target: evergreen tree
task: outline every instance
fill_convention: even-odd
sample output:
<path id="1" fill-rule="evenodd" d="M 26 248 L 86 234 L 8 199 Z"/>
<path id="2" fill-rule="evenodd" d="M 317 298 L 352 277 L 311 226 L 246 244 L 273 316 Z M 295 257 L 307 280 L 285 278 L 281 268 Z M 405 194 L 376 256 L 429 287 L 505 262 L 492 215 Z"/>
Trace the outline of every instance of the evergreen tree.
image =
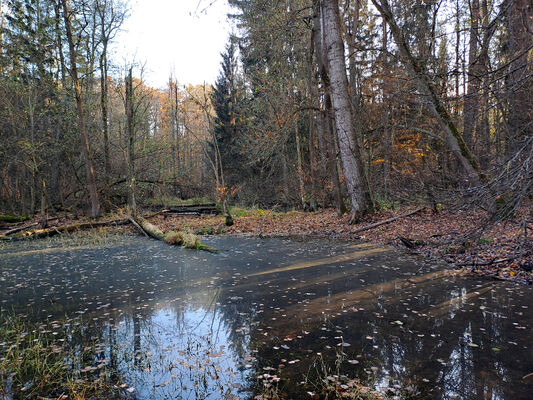
<path id="1" fill-rule="evenodd" d="M 236 49 L 233 40 L 231 40 L 222 56 L 221 70 L 214 87 L 211 96 L 216 115 L 214 121 L 214 134 L 220 152 L 221 162 L 221 169 L 223 165 L 227 186 L 232 186 L 238 184 L 238 177 L 242 169 L 242 160 L 239 137 L 243 126 L 240 115 L 239 107 L 242 105 L 243 97 L 243 91 L 239 84 L 238 71 L 238 62 L 236 54 Z"/>

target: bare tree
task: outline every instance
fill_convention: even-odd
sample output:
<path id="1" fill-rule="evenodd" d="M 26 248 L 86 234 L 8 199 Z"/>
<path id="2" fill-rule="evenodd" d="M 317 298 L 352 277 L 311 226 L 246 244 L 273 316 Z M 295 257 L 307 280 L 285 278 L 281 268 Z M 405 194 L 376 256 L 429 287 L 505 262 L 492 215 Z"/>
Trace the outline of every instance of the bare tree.
<path id="1" fill-rule="evenodd" d="M 445 140 L 448 147 L 458 161 L 470 180 L 477 185 L 480 179 L 478 163 L 465 142 L 439 96 L 438 91 L 430 77 L 426 68 L 422 62 L 414 56 L 404 33 L 396 21 L 389 4 L 388 0 L 371 0 L 389 26 L 393 37 L 405 64 L 412 77 L 416 81 L 418 89 L 425 100 L 426 105 L 433 116 L 438 122 L 444 133 Z"/>
<path id="2" fill-rule="evenodd" d="M 92 217 L 96 218 L 100 216 L 100 207 L 94 169 L 94 164 L 92 159 L 90 143 L 85 121 L 85 117 L 81 85 L 78 73 L 77 60 L 77 53 L 72 31 L 72 25 L 71 20 L 73 16 L 73 12 L 70 7 L 67 0 L 60 0 L 62 5 L 65 28 L 69 48 L 70 62 L 70 73 L 73 83 L 76 101 L 77 118 L 78 134 L 80 135 L 82 152 L 85 163 L 90 200 Z"/>

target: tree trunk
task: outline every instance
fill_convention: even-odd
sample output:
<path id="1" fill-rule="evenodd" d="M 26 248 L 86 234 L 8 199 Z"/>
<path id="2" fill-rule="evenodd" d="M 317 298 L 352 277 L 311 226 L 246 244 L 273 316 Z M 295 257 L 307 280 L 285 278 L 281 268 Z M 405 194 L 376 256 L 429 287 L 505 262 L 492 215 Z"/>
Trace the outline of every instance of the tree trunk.
<path id="1" fill-rule="evenodd" d="M 70 59 L 71 66 L 70 71 L 73 82 L 75 92 L 77 116 L 78 132 L 80 136 L 83 157 L 85 162 L 88 185 L 91 207 L 91 217 L 96 218 L 100 216 L 100 208 L 96 184 L 95 175 L 88 134 L 85 123 L 84 110 L 83 106 L 81 84 L 78 76 L 77 63 L 77 55 L 73 39 L 71 24 L 71 18 L 68 4 L 68 0 L 61 0 L 67 39 L 69 47 Z"/>
<path id="2" fill-rule="evenodd" d="M 127 120 L 128 159 L 128 181 L 129 185 L 128 198 L 128 203 L 130 207 L 132 215 L 135 216 L 137 212 L 135 194 L 136 185 L 135 166 L 135 137 L 134 114 L 134 106 L 133 102 L 134 98 L 133 87 L 132 68 L 131 66 L 125 81 L 126 90 L 125 97 L 125 104 Z"/>
<path id="3" fill-rule="evenodd" d="M 301 143 L 301 139 L 299 131 L 297 122 L 296 121 L 295 132 L 295 136 L 297 156 L 297 171 L 299 186 L 299 192 L 302 209 L 306 209 L 305 193 L 305 189 L 304 176 L 302 156 Z"/>
<path id="4" fill-rule="evenodd" d="M 324 39 L 321 18 L 321 9 L 320 0 L 314 0 L 313 7 L 313 20 L 315 53 L 318 66 L 319 74 L 323 86 L 324 96 L 324 110 L 320 112 L 318 126 L 323 142 L 324 153 L 322 155 L 326 161 L 326 168 L 329 173 L 333 188 L 332 192 L 338 214 L 342 215 L 346 212 L 346 208 L 342 192 L 340 178 L 340 170 L 337 165 L 336 157 L 337 151 L 336 152 L 334 125 L 333 116 L 330 83 Z"/>
<path id="5" fill-rule="evenodd" d="M 322 14 L 324 25 L 324 34 L 327 50 L 327 55 L 330 77 L 330 82 L 340 153 L 351 205 L 352 222 L 356 220 L 371 208 L 370 193 L 365 181 L 360 152 L 355 139 L 355 130 L 354 121 L 348 88 L 348 82 L 346 71 L 344 44 L 342 39 L 339 9 L 337 0 L 324 0 Z"/>
<path id="6" fill-rule="evenodd" d="M 108 67 L 107 52 L 107 40 L 103 40 L 103 44 L 102 53 L 100 59 L 100 68 L 101 100 L 102 128 L 104 143 L 104 164 L 105 180 L 106 186 L 109 182 L 111 173 L 109 145 L 109 133 L 108 110 L 108 90 L 107 71 Z M 102 26 L 102 32 L 104 29 Z"/>
<path id="7" fill-rule="evenodd" d="M 463 136 L 466 143 L 470 148 L 473 148 L 474 138 L 474 131 L 479 114 L 479 97 L 481 85 L 480 66 L 480 59 L 478 55 L 479 27 L 480 15 L 480 11 L 479 0 L 471 0 L 470 8 L 471 12 L 470 21 L 471 21 L 469 43 L 468 64 L 469 62 L 467 77 L 467 92 L 464 101 L 464 121 Z"/>
<path id="8" fill-rule="evenodd" d="M 313 60 L 313 56 L 315 47 L 314 43 L 315 37 L 313 28 L 310 38 L 309 56 L 307 60 L 308 65 L 307 94 L 309 102 L 316 109 L 311 109 L 309 112 L 309 148 L 310 170 L 310 179 L 311 187 L 309 195 L 310 197 L 309 206 L 311 211 L 315 211 L 317 208 L 317 183 L 319 179 L 319 174 L 317 150 L 321 148 L 319 144 L 321 139 L 317 127 L 317 111 L 320 107 L 317 100 L 318 97 L 316 83 L 314 78 L 315 74 L 315 66 Z"/>
<path id="9" fill-rule="evenodd" d="M 528 11 L 528 0 L 512 0 L 507 13 L 507 22 L 509 57 L 511 61 L 509 65 L 509 71 L 506 77 L 506 81 L 508 101 L 508 125 L 509 131 L 506 143 L 506 153 L 508 157 L 513 155 L 521 146 L 523 138 L 533 135 L 532 116 L 533 104 L 532 100 L 533 86 L 531 75 L 532 69 L 528 62 L 528 58 L 533 40 L 533 18 L 530 4 Z"/>

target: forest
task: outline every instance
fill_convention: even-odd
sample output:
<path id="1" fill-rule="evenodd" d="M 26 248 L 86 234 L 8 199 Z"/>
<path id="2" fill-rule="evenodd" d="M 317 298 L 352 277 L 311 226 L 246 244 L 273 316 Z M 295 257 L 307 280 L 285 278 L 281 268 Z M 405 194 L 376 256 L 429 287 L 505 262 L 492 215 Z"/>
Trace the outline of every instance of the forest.
<path id="1" fill-rule="evenodd" d="M 533 2 L 521 0 L 178 0 L 198 22 L 210 9 L 224 2 L 228 15 L 219 16 L 230 32 L 217 61 L 218 77 L 201 84 L 190 82 L 169 68 L 165 85 L 155 85 L 148 61 L 119 52 L 129 17 L 145 1 L 164 14 L 164 0 L 0 0 L 0 400 L 49 399 L 61 400 L 141 399 L 348 399 L 531 400 L 533 373 L 531 351 L 533 250 Z M 215 32 L 191 32 L 189 37 L 162 37 L 166 51 L 179 53 L 179 42 Z M 180 54 L 180 62 L 199 69 L 192 54 Z"/>
<path id="2" fill-rule="evenodd" d="M 109 56 L 109 47 L 128 14 L 128 4 L 114 0 L 75 1 L 3 0 L 2 5 L 0 47 L 0 138 L 0 210 L 8 214 L 29 215 L 45 210 L 78 210 L 96 217 L 132 201 L 132 196 L 142 203 L 157 197 L 206 197 L 235 204 L 312 210 L 331 207 L 351 213 L 353 221 L 382 205 L 414 198 L 437 203 L 459 197 L 493 211 L 490 203 L 500 199 L 499 217 L 509 216 L 532 192 L 532 11 L 527 0 L 495 2 L 487 0 L 455 1 L 290 1 L 230 0 L 235 29 L 222 56 L 219 77 L 215 83 L 195 86 L 178 84 L 179 77 L 169 75 L 167 88 L 150 88 L 144 81 L 143 65 L 137 62 L 121 66 Z"/>

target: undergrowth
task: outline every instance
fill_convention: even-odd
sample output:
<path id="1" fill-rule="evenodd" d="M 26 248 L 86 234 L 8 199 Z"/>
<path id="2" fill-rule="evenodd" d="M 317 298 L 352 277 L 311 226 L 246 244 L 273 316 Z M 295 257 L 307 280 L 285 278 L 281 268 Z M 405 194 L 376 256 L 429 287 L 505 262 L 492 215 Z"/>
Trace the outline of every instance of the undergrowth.
<path id="1" fill-rule="evenodd" d="M 54 321 L 41 324 L 31 323 L 19 317 L 11 316 L 0 316 L 0 398 L 25 399 L 35 399 L 48 398 L 84 400 L 93 399 L 115 399 L 122 398 L 120 384 L 107 367 L 109 360 L 103 360 L 96 356 L 100 352 L 98 343 L 94 342 L 82 347 L 76 345 L 76 337 L 80 335 L 79 328 L 80 324 Z"/>
<path id="2" fill-rule="evenodd" d="M 64 248 L 84 246 L 97 247 L 112 245 L 119 243 L 124 239 L 125 234 L 121 227 L 103 227 L 69 233 L 64 233 L 51 237 L 35 239 L 29 239 L 22 241 L 0 241 L 0 251 L 5 250 L 15 250 L 20 247 L 26 251 L 35 250 L 39 250 L 49 248 Z"/>

